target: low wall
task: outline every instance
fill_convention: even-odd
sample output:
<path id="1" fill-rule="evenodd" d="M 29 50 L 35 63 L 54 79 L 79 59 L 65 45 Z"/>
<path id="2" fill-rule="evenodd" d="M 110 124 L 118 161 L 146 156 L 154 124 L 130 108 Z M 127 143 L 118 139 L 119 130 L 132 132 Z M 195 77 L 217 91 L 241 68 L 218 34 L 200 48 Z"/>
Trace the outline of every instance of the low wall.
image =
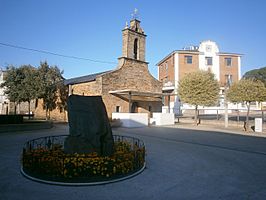
<path id="1" fill-rule="evenodd" d="M 23 123 L 23 115 L 21 115 L 17 114 L 19 115 L 0 115 L 0 124 L 19 124 Z"/>
<path id="2" fill-rule="evenodd" d="M 143 127 L 148 126 L 148 113 L 112 113 L 112 119 L 118 119 L 120 120 L 122 124 L 120 125 L 123 127 L 127 127 L 131 128 L 136 127 Z"/>
<path id="3" fill-rule="evenodd" d="M 153 117 L 151 119 L 152 123 L 153 121 L 155 125 L 174 125 L 175 121 L 175 117 L 174 113 L 153 113 Z"/>
<path id="4" fill-rule="evenodd" d="M 12 132 L 25 131 L 37 130 L 44 129 L 49 129 L 53 127 L 53 122 L 51 121 L 33 121 L 35 122 L 30 122 L 19 124 L 4 124 L 0 125 L 0 133 Z"/>

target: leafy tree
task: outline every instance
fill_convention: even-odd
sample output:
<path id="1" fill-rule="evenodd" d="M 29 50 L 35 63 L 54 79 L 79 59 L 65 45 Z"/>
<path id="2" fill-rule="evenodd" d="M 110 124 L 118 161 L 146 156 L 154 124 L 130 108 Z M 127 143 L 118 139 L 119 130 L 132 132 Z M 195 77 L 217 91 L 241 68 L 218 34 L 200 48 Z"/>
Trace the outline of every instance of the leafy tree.
<path id="1" fill-rule="evenodd" d="M 214 74 L 211 73 L 207 71 L 198 71 L 196 72 L 188 73 L 184 78 L 179 81 L 178 93 L 182 102 L 190 104 L 195 106 L 195 123 L 197 126 L 198 122 L 198 106 L 211 106 L 216 104 L 218 100 L 219 96 L 219 85 L 218 81 L 214 78 Z"/>
<path id="2" fill-rule="evenodd" d="M 251 70 L 245 73 L 243 77 L 245 79 L 259 80 L 263 82 L 266 87 L 266 67 L 263 67 L 263 68 Z"/>
<path id="3" fill-rule="evenodd" d="M 57 107 L 59 108 L 60 112 L 64 112 L 64 114 L 67 109 L 67 105 L 68 91 L 68 87 L 64 85 L 64 81 L 62 81 L 57 84 L 59 96 L 59 100 L 57 102 Z M 64 116 L 64 120 L 66 118 L 65 114 Z"/>
<path id="4" fill-rule="evenodd" d="M 17 71 L 15 67 L 13 66 L 8 66 L 7 69 L 5 78 L 5 82 L 0 85 L 0 87 L 4 88 L 4 92 L 7 96 L 10 101 L 15 103 L 15 115 L 16 113 L 16 106 L 19 102 L 19 96 L 18 92 L 20 92 L 16 89 L 18 84 L 21 82 L 20 78 L 17 74 Z"/>
<path id="5" fill-rule="evenodd" d="M 30 101 L 38 98 L 42 98 L 44 102 L 44 108 L 46 111 L 46 118 L 50 118 L 50 111 L 58 107 L 66 109 L 66 97 L 63 97 L 66 95 L 66 91 L 63 90 L 62 79 L 63 81 L 62 73 L 57 66 L 50 66 L 45 62 L 41 62 L 40 67 L 37 69 L 29 65 L 23 65 L 18 68 L 11 66 L 7 68 L 7 72 L 5 82 L 0 86 L 5 88 L 4 92 L 8 95 L 9 100 L 16 104 L 24 101 L 28 102 L 29 114 L 30 112 Z M 60 104 L 57 104 L 58 97 L 60 100 Z"/>
<path id="6" fill-rule="evenodd" d="M 30 101 L 38 97 L 38 82 L 36 81 L 38 76 L 37 71 L 35 68 L 30 65 L 23 65 L 18 68 L 11 66 L 7 68 L 7 72 L 5 82 L 0 86 L 5 88 L 4 92 L 8 97 L 10 101 L 15 102 L 15 104 L 25 101 L 26 102 L 28 102 L 28 108 L 29 108 L 28 112 L 30 115 Z"/>
<path id="7" fill-rule="evenodd" d="M 43 99 L 43 103 L 44 103 L 43 107 L 46 111 L 46 119 L 50 119 L 50 111 L 54 110 L 56 107 L 59 93 L 58 92 L 58 83 L 59 83 L 63 80 L 62 73 L 58 67 L 56 66 L 49 66 L 47 62 L 45 61 L 46 62 L 41 62 L 39 67 L 38 69 L 39 89 L 39 93 L 38 97 Z"/>
<path id="8" fill-rule="evenodd" d="M 249 117 L 250 107 L 250 103 L 258 101 L 258 102 L 265 101 L 266 99 L 266 90 L 264 85 L 261 81 L 248 79 L 241 79 L 240 81 L 232 84 L 232 85 L 227 92 L 227 97 L 231 102 L 238 103 L 244 102 L 245 103 L 247 107 L 247 111 L 246 120 L 244 124 L 244 131 L 248 130 L 249 126 Z"/>
<path id="9" fill-rule="evenodd" d="M 39 86 L 38 79 L 38 74 L 37 69 L 30 65 L 22 65 L 21 67 L 17 68 L 17 73 L 20 78 L 21 82 L 17 87 L 16 90 L 18 91 L 19 95 L 19 101 L 22 102 L 28 102 L 28 112 L 30 116 L 30 110 L 31 110 L 30 106 L 30 102 L 38 97 Z"/>

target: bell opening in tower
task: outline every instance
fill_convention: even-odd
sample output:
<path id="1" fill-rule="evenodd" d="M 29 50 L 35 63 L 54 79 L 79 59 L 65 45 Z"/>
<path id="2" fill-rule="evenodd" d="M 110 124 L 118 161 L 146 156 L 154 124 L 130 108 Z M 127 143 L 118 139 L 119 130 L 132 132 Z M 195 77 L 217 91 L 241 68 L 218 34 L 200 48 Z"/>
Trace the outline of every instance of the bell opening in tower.
<path id="1" fill-rule="evenodd" d="M 138 52 L 138 41 L 137 37 L 134 41 L 134 59 L 137 59 L 138 55 L 137 56 Z"/>

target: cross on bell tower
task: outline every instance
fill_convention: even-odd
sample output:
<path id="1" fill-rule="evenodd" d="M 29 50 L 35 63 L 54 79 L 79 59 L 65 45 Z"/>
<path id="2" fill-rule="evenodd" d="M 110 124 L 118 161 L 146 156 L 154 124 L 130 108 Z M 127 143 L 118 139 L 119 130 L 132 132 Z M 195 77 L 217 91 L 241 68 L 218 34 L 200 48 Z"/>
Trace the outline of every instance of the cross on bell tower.
<path id="1" fill-rule="evenodd" d="M 133 15 L 132 13 L 132 18 L 130 22 L 129 27 L 126 22 L 126 27 L 122 30 L 123 38 L 122 57 L 129 58 L 145 62 L 145 51 L 146 35 L 144 34 L 144 30 L 140 27 L 140 22 L 137 18 L 137 14 L 138 10 L 136 9 L 135 9 Z"/>
<path id="2" fill-rule="evenodd" d="M 131 14 L 132 18 L 133 19 L 137 19 L 138 17 L 138 9 L 135 8 L 133 13 Z"/>

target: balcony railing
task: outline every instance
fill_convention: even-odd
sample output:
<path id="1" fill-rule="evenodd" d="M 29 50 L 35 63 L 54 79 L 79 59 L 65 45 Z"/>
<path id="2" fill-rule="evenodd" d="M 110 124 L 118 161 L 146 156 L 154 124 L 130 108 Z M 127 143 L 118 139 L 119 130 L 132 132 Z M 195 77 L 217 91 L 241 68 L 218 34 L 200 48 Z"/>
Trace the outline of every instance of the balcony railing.
<path id="1" fill-rule="evenodd" d="M 165 81 L 164 83 L 163 81 L 163 86 L 166 87 L 170 87 L 174 86 L 174 83 L 171 81 Z"/>

